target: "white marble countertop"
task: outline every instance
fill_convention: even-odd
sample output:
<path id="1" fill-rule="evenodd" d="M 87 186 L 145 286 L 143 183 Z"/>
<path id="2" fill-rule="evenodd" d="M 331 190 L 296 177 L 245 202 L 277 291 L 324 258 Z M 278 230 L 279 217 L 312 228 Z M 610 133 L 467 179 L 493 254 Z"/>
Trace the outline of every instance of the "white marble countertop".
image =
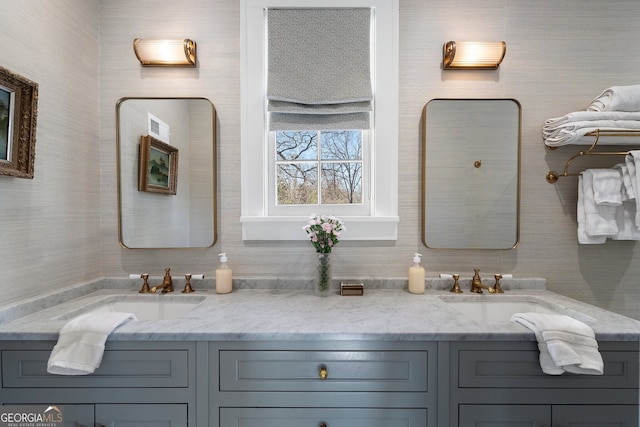
<path id="1" fill-rule="evenodd" d="M 196 307 L 177 320 L 131 321 L 117 328 L 110 336 L 109 340 L 362 340 L 395 341 L 452 340 L 535 340 L 533 334 L 523 326 L 509 321 L 480 322 L 467 317 L 447 305 L 446 300 L 462 301 L 467 300 L 509 301 L 530 299 L 559 308 L 563 314 L 571 315 L 588 324 L 595 330 L 597 339 L 605 341 L 640 341 L 640 322 L 542 289 L 505 289 L 505 294 L 472 294 L 468 292 L 458 295 L 442 290 L 428 289 L 424 295 L 413 295 L 402 289 L 367 289 L 364 296 L 341 296 L 337 294 L 324 298 L 315 296 L 308 290 L 274 289 L 239 289 L 229 294 L 219 295 L 211 290 L 199 290 L 191 294 L 181 294 L 178 288 L 170 295 L 141 295 L 134 289 L 90 289 L 83 294 L 65 301 L 53 299 L 55 303 L 40 307 L 25 309 L 25 304 L 20 305 L 20 318 L 15 314 L 17 303 L 10 307 L 0 307 L 0 340 L 56 340 L 60 329 L 70 318 L 105 298 L 187 301 L 191 299 L 204 299 Z"/>

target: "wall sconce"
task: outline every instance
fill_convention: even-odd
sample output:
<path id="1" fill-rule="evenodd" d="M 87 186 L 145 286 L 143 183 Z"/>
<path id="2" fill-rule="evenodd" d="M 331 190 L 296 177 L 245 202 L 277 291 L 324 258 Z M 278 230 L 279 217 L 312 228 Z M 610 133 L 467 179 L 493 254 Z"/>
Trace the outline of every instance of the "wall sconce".
<path id="1" fill-rule="evenodd" d="M 192 40 L 188 39 L 178 40 L 164 40 L 144 39 L 136 38 L 133 42 L 134 51 L 142 66 L 171 66 L 196 67 L 196 43 Z"/>
<path id="2" fill-rule="evenodd" d="M 504 41 L 494 42 L 462 42 L 448 41 L 443 48 L 443 69 L 497 69 L 504 57 L 506 52 L 506 44 Z"/>

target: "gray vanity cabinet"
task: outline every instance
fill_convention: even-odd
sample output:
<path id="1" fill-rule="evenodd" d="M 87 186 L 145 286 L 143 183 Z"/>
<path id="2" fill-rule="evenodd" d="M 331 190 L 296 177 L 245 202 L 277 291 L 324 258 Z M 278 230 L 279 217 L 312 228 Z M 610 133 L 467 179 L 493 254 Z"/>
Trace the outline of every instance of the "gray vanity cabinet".
<path id="1" fill-rule="evenodd" d="M 541 370 L 538 358 L 539 352 L 535 342 L 454 342 L 442 344 L 441 356 L 447 354 L 450 361 L 449 419 L 451 425 L 466 426 L 497 425 L 501 424 L 543 427 L 600 426 L 638 427 L 639 407 L 639 367 L 638 342 L 603 342 L 599 343 L 605 366 L 604 374 L 600 376 L 566 374 L 559 376 L 546 375 Z"/>
<path id="2" fill-rule="evenodd" d="M 65 426 L 83 427 L 88 426 L 119 426 L 156 427 L 160 425 L 171 427 L 196 427 L 196 421 L 196 343 L 190 342 L 173 343 L 152 341 L 128 342 L 108 342 L 104 354 L 101 365 L 93 374 L 78 376 L 51 375 L 46 372 L 46 365 L 52 348 L 55 343 L 38 341 L 1 341 L 0 348 L 2 375 L 0 393 L 0 403 L 5 404 L 31 404 L 62 405 L 65 417 Z"/>
<path id="3" fill-rule="evenodd" d="M 210 349 L 210 370 L 219 372 L 219 383 L 210 383 L 210 401 L 216 405 L 210 408 L 210 426 L 233 427 L 275 426 L 282 427 L 316 426 L 347 427 L 417 427 L 436 426 L 437 343 L 374 343 L 359 341 L 321 342 L 294 342 L 212 343 Z"/>

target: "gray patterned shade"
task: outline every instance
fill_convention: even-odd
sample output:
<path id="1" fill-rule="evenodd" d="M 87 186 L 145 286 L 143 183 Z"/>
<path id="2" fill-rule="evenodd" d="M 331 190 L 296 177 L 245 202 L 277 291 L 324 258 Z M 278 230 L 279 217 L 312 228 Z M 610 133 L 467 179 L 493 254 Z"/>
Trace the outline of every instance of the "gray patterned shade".
<path id="1" fill-rule="evenodd" d="M 361 129 L 369 127 L 372 96 L 370 69 L 370 38 L 371 10 L 367 8 L 313 8 L 309 9 L 268 9 L 268 80 L 267 95 L 271 130 L 342 129 Z"/>

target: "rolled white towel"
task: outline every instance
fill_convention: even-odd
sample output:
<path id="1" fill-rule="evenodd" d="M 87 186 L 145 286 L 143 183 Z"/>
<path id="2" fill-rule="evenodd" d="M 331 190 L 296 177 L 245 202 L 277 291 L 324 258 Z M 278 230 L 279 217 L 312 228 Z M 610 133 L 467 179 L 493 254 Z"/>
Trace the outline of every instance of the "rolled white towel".
<path id="1" fill-rule="evenodd" d="M 547 138 L 551 138 L 563 133 L 574 132 L 584 128 L 589 129 L 612 130 L 631 130 L 640 128 L 640 120 L 616 120 L 603 119 L 599 120 L 593 120 L 573 121 L 559 125 L 553 126 L 543 126 L 543 135 Z"/>
<path id="2" fill-rule="evenodd" d="M 631 112 L 640 111 L 640 85 L 629 85 L 625 86 L 613 86 L 604 90 L 601 94 L 592 100 L 589 104 L 586 109 L 590 111 L 614 111 Z"/>
<path id="3" fill-rule="evenodd" d="M 548 129 L 552 129 L 573 122 L 593 121 L 604 120 L 640 120 L 640 112 L 632 112 L 610 111 L 605 112 L 585 111 L 577 111 L 575 112 L 571 112 L 559 117 L 551 118 L 546 120 L 544 127 Z"/>

